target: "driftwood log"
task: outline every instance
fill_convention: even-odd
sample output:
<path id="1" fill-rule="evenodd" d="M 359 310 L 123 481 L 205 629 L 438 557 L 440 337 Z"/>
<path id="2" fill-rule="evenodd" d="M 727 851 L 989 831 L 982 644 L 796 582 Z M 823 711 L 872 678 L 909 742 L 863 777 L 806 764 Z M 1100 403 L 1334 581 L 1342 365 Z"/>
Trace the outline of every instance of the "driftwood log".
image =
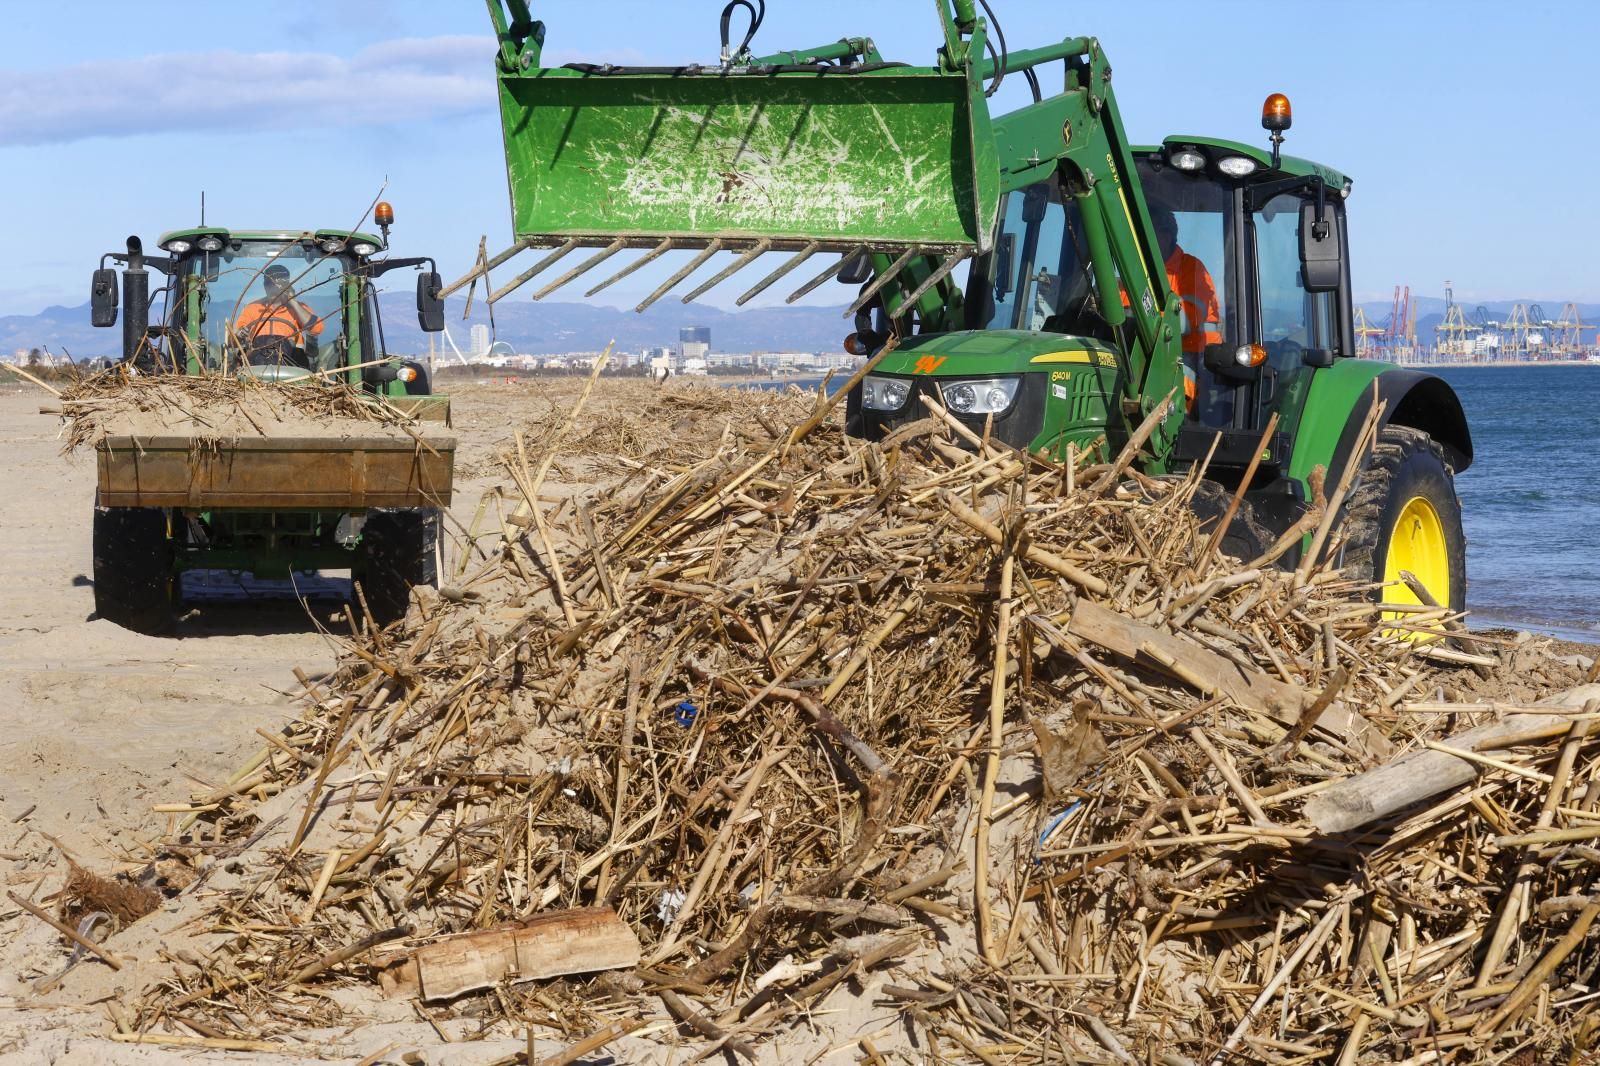
<path id="1" fill-rule="evenodd" d="M 1336 784 L 1305 802 L 1304 814 L 1318 830 L 1324 833 L 1349 832 L 1475 780 L 1484 770 L 1484 765 L 1441 750 L 1427 749 L 1409 753 L 1389 763 Z M 1600 685 L 1588 685 L 1539 701 L 1539 705 L 1555 708 L 1549 714 L 1520 714 L 1449 737 L 1443 744 L 1460 750 L 1483 753 L 1494 751 L 1508 741 L 1566 723 L 1590 700 L 1600 699 Z"/>

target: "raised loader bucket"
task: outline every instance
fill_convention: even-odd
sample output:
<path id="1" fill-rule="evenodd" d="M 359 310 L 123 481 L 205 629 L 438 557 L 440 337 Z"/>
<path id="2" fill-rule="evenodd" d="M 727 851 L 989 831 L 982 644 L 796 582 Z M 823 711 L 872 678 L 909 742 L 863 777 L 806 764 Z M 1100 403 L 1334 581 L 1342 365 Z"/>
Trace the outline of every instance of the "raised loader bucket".
<path id="1" fill-rule="evenodd" d="M 519 237 L 767 238 L 838 246 L 981 245 L 988 241 L 998 183 L 998 168 L 975 166 L 969 87 L 964 76 L 891 68 L 867 74 L 685 75 L 586 74 L 563 68 L 501 78 L 501 104 L 515 227 Z"/>
<path id="2" fill-rule="evenodd" d="M 684 298 L 692 298 L 766 251 L 800 252 L 741 302 L 817 251 L 844 253 L 828 274 L 865 251 L 906 259 L 931 255 L 954 263 L 988 249 L 1000 196 L 998 166 L 982 91 L 964 73 L 886 64 L 850 68 L 537 68 L 500 72 L 499 93 L 517 246 L 484 265 L 495 266 L 522 248 L 542 246 L 556 250 L 491 295 L 496 300 L 575 248 L 599 248 L 534 295 L 538 299 L 623 248 L 650 248 L 645 261 L 670 249 L 702 249 L 674 285 L 717 250 L 741 253 L 734 265 Z M 635 269 L 630 266 L 589 291 L 597 291 Z"/>

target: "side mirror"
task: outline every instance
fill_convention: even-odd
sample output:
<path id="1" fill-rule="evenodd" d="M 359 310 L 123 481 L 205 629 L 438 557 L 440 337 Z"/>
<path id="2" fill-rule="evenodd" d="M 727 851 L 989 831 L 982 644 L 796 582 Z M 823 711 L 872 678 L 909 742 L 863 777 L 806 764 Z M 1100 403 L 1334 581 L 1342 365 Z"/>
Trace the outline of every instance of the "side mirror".
<path id="1" fill-rule="evenodd" d="M 867 281 L 872 275 L 872 261 L 870 253 L 862 253 L 852 257 L 842 268 L 836 276 L 840 283 L 852 285 L 859 285 Z"/>
<path id="2" fill-rule="evenodd" d="M 1000 237 L 993 257 L 994 285 L 994 297 L 996 301 L 1004 301 L 1011 292 L 1012 275 L 1015 268 L 1015 233 L 1005 233 Z"/>
<path id="3" fill-rule="evenodd" d="M 1336 291 L 1342 278 L 1343 269 L 1340 237 L 1336 212 L 1329 206 L 1325 206 L 1323 222 L 1319 225 L 1316 221 L 1317 207 L 1316 202 L 1307 200 L 1300 205 L 1299 252 L 1303 285 L 1309 293 Z"/>
<path id="4" fill-rule="evenodd" d="M 117 323 L 119 290 L 116 270 L 109 268 L 94 270 L 93 275 L 91 298 L 91 322 L 94 327 L 112 327 Z"/>
<path id="5" fill-rule="evenodd" d="M 416 295 L 419 326 L 424 332 L 441 332 L 444 328 L 444 300 L 440 293 L 442 289 L 442 281 L 438 272 L 423 272 L 418 275 Z"/>

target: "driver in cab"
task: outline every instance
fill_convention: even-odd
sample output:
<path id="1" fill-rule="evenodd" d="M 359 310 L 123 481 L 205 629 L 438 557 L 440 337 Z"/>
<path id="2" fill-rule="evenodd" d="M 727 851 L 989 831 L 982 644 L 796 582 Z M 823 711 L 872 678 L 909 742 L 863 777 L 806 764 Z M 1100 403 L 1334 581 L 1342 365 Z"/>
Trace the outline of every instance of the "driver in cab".
<path id="1" fill-rule="evenodd" d="M 1220 307 L 1213 278 L 1200 259 L 1184 251 L 1178 243 L 1178 226 L 1174 211 L 1162 204 L 1153 202 L 1148 205 L 1170 288 L 1182 304 L 1184 330 L 1180 339 L 1185 366 L 1185 394 L 1188 407 L 1192 411 L 1196 401 L 1196 374 L 1206 347 L 1223 341 L 1220 325 Z"/>
<path id="2" fill-rule="evenodd" d="M 263 272 L 264 296 L 244 306 L 233 328 L 252 364 L 282 363 L 310 367 L 308 352 L 314 350 L 315 338 L 323 332 L 324 324 L 307 305 L 299 300 L 292 288 L 289 268 L 281 263 L 267 266 Z"/>

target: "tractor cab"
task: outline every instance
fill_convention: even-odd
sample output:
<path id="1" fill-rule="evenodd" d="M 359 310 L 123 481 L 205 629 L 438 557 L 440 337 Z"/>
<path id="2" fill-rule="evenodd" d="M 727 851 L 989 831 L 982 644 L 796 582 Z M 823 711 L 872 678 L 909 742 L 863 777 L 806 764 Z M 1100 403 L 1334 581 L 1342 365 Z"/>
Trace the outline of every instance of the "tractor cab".
<path id="1" fill-rule="evenodd" d="M 1351 182 L 1339 173 L 1292 157 L 1281 157 L 1275 169 L 1267 153 L 1236 142 L 1177 136 L 1158 146 L 1136 147 L 1135 165 L 1155 236 L 1155 259 L 1180 303 L 1180 341 L 1188 384 L 1187 417 L 1180 434 L 1178 459 L 1196 448 L 1208 449 L 1219 431 L 1247 457 L 1273 409 L 1305 391 L 1303 377 L 1353 351 L 1348 275 L 1343 252 L 1344 200 Z M 967 329 L 1020 331 L 1075 344 L 1111 354 L 1122 342 L 1103 305 L 1110 298 L 1127 307 L 1127 294 L 1101 296 L 1081 209 L 1058 173 L 1004 194 L 994 254 L 979 260 L 968 279 L 964 303 Z M 1302 220 L 1316 227 L 1319 195 L 1323 225 L 1338 257 L 1308 285 L 1301 239 Z M 1067 393 L 1075 370 L 1053 369 L 1051 388 Z M 1016 427 L 1017 444 L 1035 443 L 1029 428 Z M 1085 365 L 1115 362 L 1076 356 Z M 1008 411 L 975 410 L 973 414 L 1004 416 Z"/>
<path id="2" fill-rule="evenodd" d="M 402 267 L 426 267 L 417 276 L 417 319 L 422 330 L 436 332 L 444 326 L 439 277 L 431 258 L 377 258 L 387 248 L 386 238 L 362 232 L 335 230 L 235 230 L 201 227 L 167 232 L 158 241 L 163 256 L 146 256 L 137 238 L 129 238 L 127 252 L 104 257 L 127 265 L 121 277 L 103 264 L 93 278 L 92 319 L 97 326 L 115 325 L 123 291 L 123 360 L 147 372 L 232 373 L 279 381 L 350 367 L 351 384 L 364 382 L 378 392 L 426 392 L 426 382 L 397 378 L 395 368 L 371 365 L 387 359 L 375 279 Z M 148 279 L 150 269 L 166 275 L 165 285 L 151 294 Z M 151 326 L 151 304 L 163 296 L 160 324 Z M 385 233 L 394 218 L 390 208 L 378 218 Z"/>
<path id="3" fill-rule="evenodd" d="M 381 358 L 381 330 L 374 300 L 362 299 L 357 281 L 361 256 L 349 246 L 354 242 L 370 254 L 380 245 L 368 235 L 298 234 L 209 234 L 199 237 L 187 233 L 162 237 L 163 249 L 178 252 L 171 335 L 181 339 L 187 358 L 209 371 L 249 368 L 259 376 L 291 377 L 346 364 L 353 343 L 366 358 Z"/>

